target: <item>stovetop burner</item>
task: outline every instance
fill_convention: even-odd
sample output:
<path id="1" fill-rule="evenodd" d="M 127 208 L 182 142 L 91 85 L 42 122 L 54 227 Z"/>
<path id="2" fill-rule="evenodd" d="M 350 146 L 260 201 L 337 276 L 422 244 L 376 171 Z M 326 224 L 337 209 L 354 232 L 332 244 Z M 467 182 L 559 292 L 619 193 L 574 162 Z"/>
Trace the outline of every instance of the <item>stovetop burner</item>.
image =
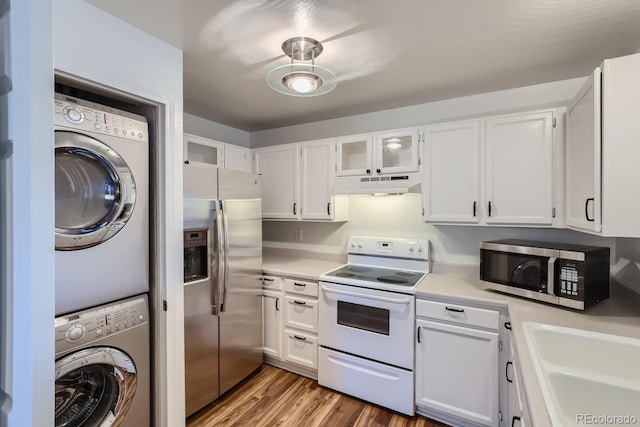
<path id="1" fill-rule="evenodd" d="M 360 266 L 347 266 L 348 271 L 355 273 L 364 273 L 372 271 L 372 268 Z"/>
<path id="2" fill-rule="evenodd" d="M 347 272 L 340 272 L 335 274 L 337 275 L 335 276 L 342 277 L 354 277 L 354 274 Z"/>
<path id="3" fill-rule="evenodd" d="M 377 277 L 378 281 L 386 283 L 399 284 L 404 284 L 408 283 L 408 280 L 404 278 L 400 277 L 392 276 L 381 276 Z"/>

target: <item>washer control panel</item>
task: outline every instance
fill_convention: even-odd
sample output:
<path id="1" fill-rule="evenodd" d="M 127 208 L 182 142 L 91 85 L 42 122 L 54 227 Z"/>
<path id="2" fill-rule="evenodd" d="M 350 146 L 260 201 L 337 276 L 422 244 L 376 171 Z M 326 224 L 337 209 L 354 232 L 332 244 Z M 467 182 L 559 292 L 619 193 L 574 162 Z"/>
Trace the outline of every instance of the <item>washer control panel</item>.
<path id="1" fill-rule="evenodd" d="M 148 131 L 148 123 L 144 117 L 113 108 L 108 107 L 58 93 L 56 92 L 54 102 L 54 123 L 58 126 L 69 127 L 73 129 L 94 132 L 101 134 L 115 136 L 135 141 L 148 142 L 149 138 Z"/>
<path id="2" fill-rule="evenodd" d="M 103 338 L 149 322 L 149 310 L 146 296 L 132 298 L 106 306 L 90 309 L 56 318 L 55 327 L 56 353 L 71 348 Z"/>

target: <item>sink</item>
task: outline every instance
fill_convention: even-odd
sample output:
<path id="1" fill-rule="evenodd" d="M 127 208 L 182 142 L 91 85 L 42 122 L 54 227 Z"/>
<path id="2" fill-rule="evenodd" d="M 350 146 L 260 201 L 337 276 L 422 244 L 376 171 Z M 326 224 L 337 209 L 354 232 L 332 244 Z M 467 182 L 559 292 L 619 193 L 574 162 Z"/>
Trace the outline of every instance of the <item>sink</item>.
<path id="1" fill-rule="evenodd" d="M 614 417 L 627 417 L 627 423 L 640 423 L 640 340 L 619 336 L 530 322 L 524 322 L 523 326 L 526 340 L 542 390 L 544 399 L 554 426 L 579 426 L 591 424 L 596 420 L 598 425 L 621 425 L 621 420 Z M 589 420 L 589 416 L 602 418 L 593 418 Z"/>

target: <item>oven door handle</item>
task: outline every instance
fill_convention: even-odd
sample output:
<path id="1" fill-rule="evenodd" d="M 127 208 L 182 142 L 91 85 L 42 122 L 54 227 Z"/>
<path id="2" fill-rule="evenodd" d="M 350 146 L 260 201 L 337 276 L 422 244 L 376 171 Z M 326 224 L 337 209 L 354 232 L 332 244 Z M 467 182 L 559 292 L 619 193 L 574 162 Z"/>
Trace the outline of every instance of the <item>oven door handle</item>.
<path id="1" fill-rule="evenodd" d="M 400 299 L 393 298 L 370 295 L 365 294 L 361 293 L 338 290 L 327 287 L 323 285 L 322 290 L 328 293 L 332 293 L 342 295 L 351 296 L 384 302 L 389 303 L 403 305 L 407 305 L 411 303 L 411 300 L 407 298 L 398 298 Z"/>

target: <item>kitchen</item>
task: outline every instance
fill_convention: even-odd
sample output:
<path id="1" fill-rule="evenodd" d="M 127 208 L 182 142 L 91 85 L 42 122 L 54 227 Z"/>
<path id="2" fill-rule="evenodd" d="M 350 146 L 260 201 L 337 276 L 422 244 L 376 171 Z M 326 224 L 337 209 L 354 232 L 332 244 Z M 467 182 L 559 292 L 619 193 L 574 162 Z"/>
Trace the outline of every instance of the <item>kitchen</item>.
<path id="1" fill-rule="evenodd" d="M 13 37 L 31 51 L 29 43 L 42 37 L 39 55 L 14 60 L 16 68 L 24 60 L 28 69 L 38 70 L 39 76 L 28 73 L 16 76 L 13 90 L 29 92 L 29 87 L 42 88 L 52 78 L 42 74 L 54 63 L 58 70 L 97 81 L 169 106 L 164 130 L 173 143 L 164 148 L 164 163 L 166 217 L 158 218 L 168 242 L 158 250 L 162 259 L 158 282 L 168 286 L 156 304 L 166 298 L 169 308 L 165 318 L 159 317 L 169 331 L 158 345 L 167 349 L 166 372 L 162 380 L 168 382 L 173 393 L 180 394 L 181 369 L 180 356 L 172 350 L 180 347 L 181 313 L 171 309 L 182 305 L 181 288 L 173 286 L 181 280 L 181 194 L 181 179 L 175 171 L 182 160 L 182 132 L 197 133 L 194 123 L 201 123 L 196 116 L 185 115 L 182 123 L 182 56 L 180 52 L 82 2 L 59 2 L 53 9 L 54 24 L 47 22 L 46 16 L 52 5 L 42 4 L 38 9 L 37 24 L 12 27 L 12 31 L 24 31 L 23 37 Z M 20 177 L 17 182 L 31 184 L 40 209 L 32 215 L 15 216 L 19 230 L 31 230 L 27 246 L 15 255 L 16 259 L 38 259 L 38 265 L 31 266 L 31 260 L 19 265 L 14 274 L 32 278 L 31 287 L 22 288 L 16 295 L 13 323 L 29 330 L 27 341 L 14 336 L 15 370 L 30 379 L 16 391 L 13 416 L 24 416 L 22 425 L 49 425 L 32 420 L 50 413 L 50 393 L 35 386 L 42 379 L 53 382 L 52 372 L 53 348 L 48 349 L 41 343 L 53 341 L 52 333 L 37 327 L 53 317 L 53 308 L 46 304 L 54 298 L 51 284 L 53 256 L 48 249 L 53 246 L 47 230 L 52 218 L 53 199 L 45 182 L 31 181 L 31 171 L 36 170 L 44 176 L 53 176 L 48 155 L 30 156 L 30 152 L 41 153 L 35 140 L 46 140 L 50 125 L 44 131 L 37 124 L 50 117 L 50 97 L 41 110 L 24 107 L 23 125 L 15 129 L 28 134 L 22 138 L 26 143 L 14 145 L 15 161 L 24 161 L 14 170 Z M 387 236 L 409 237 L 417 231 L 432 240 L 434 263 L 477 263 L 479 241 L 513 237 L 513 229 L 451 226 L 432 226 L 422 222 L 420 202 L 409 196 L 384 196 L 382 206 L 370 197 L 351 201 L 350 220 L 343 224 L 297 222 L 268 223 L 264 229 L 266 246 L 300 249 L 321 245 L 325 252 L 345 256 L 347 235 L 376 235 L 383 229 Z M 340 136 L 455 120 L 459 117 L 482 117 L 488 111 L 525 110 L 559 106 L 575 95 L 584 80 L 548 83 L 527 91 L 536 95 L 525 99 L 516 89 L 469 98 L 463 101 L 424 104 L 386 115 L 372 113 L 368 121 L 355 119 L 349 124 L 339 120 L 328 123 Z M 637 260 L 637 241 L 633 238 L 591 238 L 587 235 L 563 229 L 517 229 L 517 237 L 556 241 L 575 240 L 614 248 L 619 257 Z M 305 127 L 255 132 L 250 135 L 252 149 L 272 144 L 267 140 L 291 143 L 324 137 L 318 124 Z M 92 43 L 63 28 L 72 28 L 71 22 L 96 23 L 96 39 L 106 46 L 116 33 L 124 40 L 119 54 L 121 61 L 111 60 L 91 49 Z M 247 146 L 249 134 L 217 124 L 211 124 L 216 133 L 199 133 L 212 139 Z M 167 425 L 175 425 L 184 416 L 169 396 L 158 399 L 167 410 L 163 416 Z M 16 212 L 32 212 L 31 204 L 26 200 L 15 200 Z M 13 2 L 12 13 L 30 15 L 23 2 Z M 51 41 L 52 25 L 56 28 L 55 49 L 45 48 Z M 387 219 L 370 215 L 375 209 L 383 209 Z M 401 220 L 387 220 L 399 212 L 404 215 Z M 140 64 L 133 72 L 126 62 Z M 301 229 L 301 243 L 296 240 L 296 229 Z M 32 132 L 42 132 L 43 138 L 32 137 Z M 83 50 L 82 58 L 77 57 L 77 49 Z M 633 53 L 638 47 L 634 46 L 625 53 Z M 42 349 L 36 354 L 31 353 L 34 348 Z M 167 85 L 177 80 L 181 84 Z"/>

